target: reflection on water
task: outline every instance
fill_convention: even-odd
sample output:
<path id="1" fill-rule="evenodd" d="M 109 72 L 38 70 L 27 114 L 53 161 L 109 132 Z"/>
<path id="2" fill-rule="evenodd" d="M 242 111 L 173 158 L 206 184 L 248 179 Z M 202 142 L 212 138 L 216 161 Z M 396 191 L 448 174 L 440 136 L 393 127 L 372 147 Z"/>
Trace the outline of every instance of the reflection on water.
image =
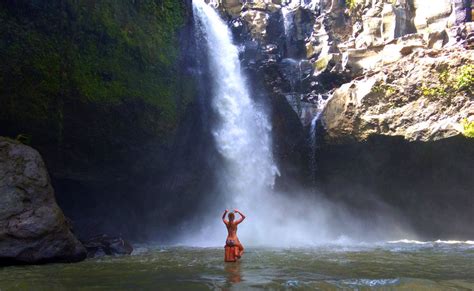
<path id="1" fill-rule="evenodd" d="M 375 245 L 339 246 L 327 246 L 293 249 L 249 248 L 241 261 L 237 263 L 223 263 L 223 248 L 197 248 L 175 247 L 164 248 L 142 247 L 132 256 L 89 260 L 76 264 L 61 264 L 38 266 L 29 266 L 0 268 L 0 290 L 164 290 L 234 290 L 263 289 L 279 290 L 283 289 L 300 290 L 312 289 L 329 290 L 341 289 L 355 290 L 474 290 L 474 245 L 460 242 L 456 243 L 438 242 L 417 243 L 404 241 Z"/>
<path id="2" fill-rule="evenodd" d="M 232 284 L 239 283 L 242 281 L 241 269 L 241 265 L 239 261 L 237 262 L 224 264 L 224 269 L 227 274 L 227 282 Z"/>

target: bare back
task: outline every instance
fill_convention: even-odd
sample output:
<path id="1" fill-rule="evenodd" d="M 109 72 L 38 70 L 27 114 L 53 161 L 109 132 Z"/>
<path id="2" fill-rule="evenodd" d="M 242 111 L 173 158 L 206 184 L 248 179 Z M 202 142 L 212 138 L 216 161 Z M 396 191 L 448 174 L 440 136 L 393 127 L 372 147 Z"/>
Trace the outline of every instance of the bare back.
<path id="1" fill-rule="evenodd" d="M 234 212 L 239 214 L 241 216 L 240 219 L 234 220 L 234 214 L 232 213 L 229 214 L 229 220 L 225 219 L 226 216 L 228 212 L 227 208 L 226 210 L 222 216 L 222 220 L 223 222 L 226 226 L 228 233 L 227 240 L 230 240 L 234 242 L 240 243 L 237 236 L 237 226 L 245 219 L 245 215 L 242 214 L 239 210 L 235 209 Z"/>
<path id="2" fill-rule="evenodd" d="M 229 222 L 231 221 L 225 221 L 226 227 L 228 231 L 228 234 L 227 239 L 237 239 L 237 229 L 238 223 L 234 222 L 235 221 Z"/>

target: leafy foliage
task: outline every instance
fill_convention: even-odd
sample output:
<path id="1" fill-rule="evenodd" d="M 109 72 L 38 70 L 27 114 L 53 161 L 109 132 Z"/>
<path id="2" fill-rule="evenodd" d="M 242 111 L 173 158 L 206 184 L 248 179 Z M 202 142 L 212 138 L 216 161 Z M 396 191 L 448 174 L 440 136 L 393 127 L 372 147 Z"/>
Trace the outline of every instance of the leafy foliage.
<path id="1" fill-rule="evenodd" d="M 468 91 L 472 94 L 474 94 L 474 65 L 472 64 L 470 65 L 466 65 L 462 67 L 461 67 L 459 75 L 457 77 L 456 83 L 456 87 L 460 90 L 464 90 Z"/>
<path id="2" fill-rule="evenodd" d="M 432 80 L 423 83 L 419 89 L 422 96 L 435 100 L 441 100 L 449 103 L 454 96 L 460 92 L 464 92 L 470 94 L 474 94 L 474 65 L 471 64 L 465 65 L 457 69 L 453 75 L 453 70 L 446 69 L 442 71 Z"/>
<path id="3" fill-rule="evenodd" d="M 464 127 L 464 131 L 463 134 L 467 137 L 474 138 L 474 122 L 470 122 L 466 119 L 465 119 L 461 121 L 462 126 Z"/>
<path id="4" fill-rule="evenodd" d="M 357 0 L 346 0 L 346 7 L 351 10 L 355 9 L 355 8 L 357 5 Z"/>
<path id="5" fill-rule="evenodd" d="M 426 97 L 435 98 L 446 97 L 447 95 L 447 91 L 445 86 L 441 85 L 431 86 L 424 85 L 419 89 L 421 90 L 421 94 Z"/>
<path id="6" fill-rule="evenodd" d="M 384 95 L 388 97 L 389 96 L 395 94 L 397 91 L 393 86 L 384 82 L 380 81 L 381 82 L 378 82 L 373 86 L 371 91 L 374 93 L 379 93 Z"/>

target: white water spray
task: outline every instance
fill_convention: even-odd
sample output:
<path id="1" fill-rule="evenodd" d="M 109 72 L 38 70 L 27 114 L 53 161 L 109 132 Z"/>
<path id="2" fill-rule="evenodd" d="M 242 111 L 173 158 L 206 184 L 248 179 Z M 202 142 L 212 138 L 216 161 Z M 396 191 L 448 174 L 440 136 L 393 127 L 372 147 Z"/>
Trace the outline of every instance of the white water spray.
<path id="1" fill-rule="evenodd" d="M 310 126 L 310 145 L 311 149 L 310 153 L 311 169 L 311 173 L 313 174 L 315 173 L 317 168 L 316 165 L 316 161 L 317 141 L 317 127 L 318 121 L 322 112 L 318 112 L 312 120 Z"/>
<path id="2" fill-rule="evenodd" d="M 209 6 L 202 0 L 193 0 L 193 6 L 197 27 L 201 32 L 208 45 L 209 65 L 214 81 L 213 88 L 212 105 L 220 120 L 213 127 L 213 132 L 218 150 L 225 159 L 225 163 L 220 170 L 220 180 L 221 190 L 227 202 L 221 207 L 240 207 L 253 221 L 260 211 L 256 200 L 264 193 L 271 192 L 278 170 L 273 160 L 271 138 L 271 126 L 265 112 L 257 107 L 250 97 L 245 79 L 242 75 L 238 51 L 237 47 L 232 42 L 231 32 L 213 8 Z M 262 231 L 255 226 L 254 231 Z M 219 231 L 220 241 L 222 236 Z M 224 226 L 218 226 L 220 230 Z"/>
<path id="3" fill-rule="evenodd" d="M 324 98 L 321 94 L 320 95 L 319 93 L 318 98 L 316 113 L 311 121 L 310 126 L 309 140 L 311 149 L 310 157 L 311 165 L 311 171 L 313 174 L 316 173 L 317 169 L 316 161 L 317 141 L 317 128 L 318 122 L 323 112 L 326 105 L 332 96 Z"/>
<path id="4" fill-rule="evenodd" d="M 285 6 L 281 9 L 283 20 L 285 36 L 287 40 L 287 42 L 290 40 L 291 36 L 291 30 L 293 23 L 293 15 L 290 7 L 289 6 Z"/>
<path id="5" fill-rule="evenodd" d="M 245 79 L 242 74 L 237 47 L 232 42 L 231 34 L 227 26 L 215 11 L 201 0 L 195 0 L 193 2 L 198 23 L 208 44 L 209 51 L 210 67 L 214 81 L 213 108 L 219 117 L 219 122 L 213 127 L 213 132 L 219 152 L 226 158 L 226 191 L 229 198 L 243 207 L 248 207 L 248 200 L 263 189 L 272 188 L 278 171 L 273 161 L 271 141 L 271 126 L 265 113 L 257 108 L 256 104 L 250 98 Z"/>
<path id="6" fill-rule="evenodd" d="M 222 205 L 211 205 L 210 217 L 203 221 L 201 229 L 193 228 L 197 233 L 191 235 L 187 232 L 186 237 L 180 240 L 183 244 L 202 245 L 223 245 L 226 233 L 219 216 L 224 208 L 236 207 L 241 209 L 248 217 L 239 230 L 239 236 L 245 245 L 269 245 L 280 246 L 307 245 L 328 242 L 364 228 L 363 222 L 357 221 L 345 213 L 344 209 L 316 196 L 296 193 L 278 193 L 273 190 L 275 178 L 279 173 L 272 156 L 271 125 L 265 112 L 251 99 L 244 76 L 241 71 L 238 49 L 233 43 L 230 30 L 214 9 L 202 0 L 193 0 L 193 9 L 197 28 L 208 47 L 209 68 L 213 78 L 212 105 L 218 119 L 212 128 L 217 148 L 225 162 L 219 169 L 220 195 L 227 201 Z M 340 220 L 352 222 L 350 226 Z"/>

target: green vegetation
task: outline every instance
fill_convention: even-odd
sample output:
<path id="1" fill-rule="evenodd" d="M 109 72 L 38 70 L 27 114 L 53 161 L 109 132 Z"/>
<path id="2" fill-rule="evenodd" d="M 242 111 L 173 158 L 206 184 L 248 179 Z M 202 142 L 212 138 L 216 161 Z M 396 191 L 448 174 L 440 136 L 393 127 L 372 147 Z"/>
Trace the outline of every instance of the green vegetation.
<path id="1" fill-rule="evenodd" d="M 185 12 L 183 1 L 169 0 L 126 0 L 122 1 L 108 0 L 99 1 L 81 0 L 41 1 L 18 0 L 0 2 L 0 54 L 2 61 L 0 65 L 0 120 L 26 128 L 51 128 L 56 140 L 61 141 L 64 129 L 63 122 L 68 119 L 69 104 L 78 102 L 101 108 L 106 111 L 125 103 L 136 102 L 155 108 L 158 115 L 149 116 L 144 114 L 139 122 L 148 130 L 163 136 L 176 128 L 183 101 L 178 71 L 176 62 L 178 55 L 177 31 L 184 24 Z"/>
<path id="2" fill-rule="evenodd" d="M 443 85 L 433 86 L 429 87 L 425 85 L 421 85 L 423 86 L 420 88 L 422 96 L 433 98 L 446 97 L 447 95 L 447 87 Z"/>
<path id="3" fill-rule="evenodd" d="M 363 1 L 359 0 L 345 0 L 346 7 L 350 10 L 352 11 L 355 10 L 359 3 L 363 5 Z M 387 2 L 391 3 L 392 5 L 396 5 L 397 0 L 391 0 Z"/>
<path id="4" fill-rule="evenodd" d="M 314 63 L 314 67 L 317 72 L 321 72 L 325 70 L 326 69 L 328 65 L 330 60 L 331 60 L 331 56 L 325 56 L 320 58 Z"/>
<path id="5" fill-rule="evenodd" d="M 472 138 L 474 138 L 474 122 L 470 122 L 466 119 L 465 119 L 461 121 L 461 125 L 463 126 L 464 130 L 463 134 L 467 137 Z"/>
<path id="6" fill-rule="evenodd" d="M 419 88 L 421 95 L 433 100 L 439 100 L 450 103 L 453 97 L 460 92 L 463 92 L 469 94 L 474 94 L 474 65 L 471 64 L 465 65 L 457 69 L 454 74 L 452 74 L 454 70 L 450 70 L 447 68 L 443 70 L 430 82 L 426 82 Z"/>
<path id="7" fill-rule="evenodd" d="M 346 0 L 346 7 L 351 10 L 354 10 L 356 8 L 358 0 Z"/>
<path id="8" fill-rule="evenodd" d="M 378 93 L 382 94 L 387 97 L 396 93 L 397 91 L 393 86 L 382 81 L 379 81 L 373 86 L 371 91 L 374 93 Z"/>
<path id="9" fill-rule="evenodd" d="M 472 94 L 474 94 L 474 64 L 469 64 L 471 65 L 466 65 L 462 67 L 461 66 L 460 72 L 457 77 L 456 80 L 456 88 L 460 90 L 465 90 L 471 93 Z"/>
<path id="10" fill-rule="evenodd" d="M 350 10 L 354 10 L 356 8 L 357 4 L 357 0 L 346 0 L 346 5 Z"/>

